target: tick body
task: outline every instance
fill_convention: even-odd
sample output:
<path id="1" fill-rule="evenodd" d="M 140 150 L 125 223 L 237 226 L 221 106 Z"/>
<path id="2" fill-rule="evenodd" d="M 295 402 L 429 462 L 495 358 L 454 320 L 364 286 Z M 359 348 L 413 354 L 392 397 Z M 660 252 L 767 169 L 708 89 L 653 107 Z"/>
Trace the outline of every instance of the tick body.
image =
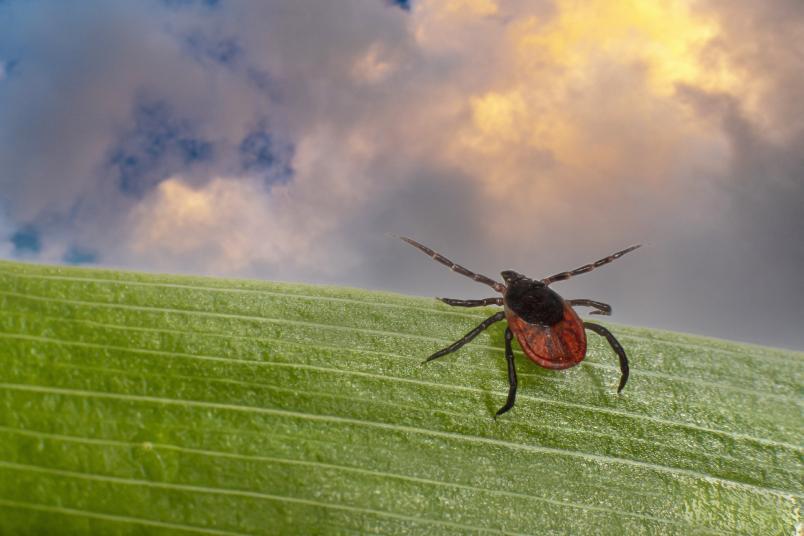
<path id="1" fill-rule="evenodd" d="M 589 329 L 606 338 L 619 358 L 621 375 L 618 392 L 622 391 L 628 379 L 629 369 L 627 357 L 621 345 L 605 327 L 591 322 L 583 322 L 574 310 L 574 306 L 588 306 L 594 309 L 591 314 L 611 315 L 611 307 L 607 304 L 587 299 L 565 300 L 548 286 L 552 283 L 585 273 L 610 262 L 639 247 L 633 246 L 604 258 L 571 271 L 563 272 L 537 281 L 510 270 L 501 272 L 504 284 L 482 275 L 471 272 L 410 238 L 400 237 L 438 262 L 459 273 L 491 287 L 503 296 L 476 300 L 438 299 L 451 306 L 472 307 L 490 305 L 500 305 L 504 309 L 485 320 L 461 339 L 430 356 L 425 363 L 457 350 L 495 322 L 506 319 L 508 325 L 505 331 L 505 351 L 508 368 L 509 390 L 507 403 L 496 413 L 496 417 L 510 410 L 515 402 L 517 387 L 517 378 L 513 359 L 512 340 L 514 336 L 527 357 L 542 367 L 553 369 L 565 369 L 579 364 L 586 357 L 587 343 L 585 329 Z"/>

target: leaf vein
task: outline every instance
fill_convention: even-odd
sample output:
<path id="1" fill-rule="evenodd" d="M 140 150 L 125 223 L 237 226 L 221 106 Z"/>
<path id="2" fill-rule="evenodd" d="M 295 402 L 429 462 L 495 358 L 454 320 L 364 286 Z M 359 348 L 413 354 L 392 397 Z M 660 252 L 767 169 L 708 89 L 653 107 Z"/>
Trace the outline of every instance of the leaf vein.
<path id="1" fill-rule="evenodd" d="M 409 338 L 442 344 L 452 342 L 447 339 L 400 332 L 395 332 L 322 323 L 318 323 L 286 319 L 229 313 L 221 313 L 183 309 L 136 306 L 127 304 L 73 300 L 62 298 L 48 298 L 41 296 L 4 291 L 0 291 L 0 295 L 9 295 L 22 298 L 40 301 L 113 308 L 150 312 L 159 312 L 177 314 L 219 317 L 224 318 L 262 321 L 271 324 L 285 324 L 363 333 L 371 335 L 392 336 L 403 338 Z M 641 370 L 639 374 L 684 383 L 691 383 L 719 389 L 729 389 L 749 394 L 771 398 L 782 398 L 790 402 L 793 398 L 754 389 L 750 389 L 658 372 L 645 370 Z M 611 371 L 619 370 L 616 366 L 584 360 L 583 365 Z M 503 349 L 493 346 L 472 342 L 469 346 L 494 352 L 502 353 Z M 198 332 L 175 330 L 164 330 L 189 334 Z M 131 328 L 127 326 L 120 329 L 148 330 L 150 328 Z M 525 356 L 520 350 L 514 350 L 515 355 Z M 217 333 L 208 333 L 215 336 L 224 336 Z M 267 340 L 278 340 L 268 338 L 260 337 Z M 408 356 L 397 356 L 408 359 Z M 75 321 L 89 322 L 84 320 Z"/>
<path id="2" fill-rule="evenodd" d="M 523 393 L 518 395 L 520 399 L 534 401 L 607 414 L 664 425 L 680 427 L 762 444 L 804 452 L 804 447 L 780 441 L 756 437 L 724 430 L 710 428 L 690 423 L 680 422 L 608 408 L 534 396 Z M 127 347 L 77 341 L 70 341 L 45 337 L 0 332 L 0 338 L 13 338 L 25 340 L 45 341 L 60 344 L 115 350 L 181 357 L 203 360 L 263 366 L 291 366 L 291 364 L 281 364 L 277 362 L 224 358 L 224 357 Z M 304 365 L 318 370 L 383 379 L 433 387 L 444 388 L 467 392 L 484 393 L 489 391 L 473 387 L 447 384 L 361 372 Z M 301 369 L 302 365 L 292 364 Z"/>
<path id="3" fill-rule="evenodd" d="M 556 500 L 546 497 L 511 491 L 486 488 L 453 482 L 442 481 L 383 471 L 379 471 L 357 467 L 320 462 L 269 456 L 264 456 L 194 448 L 162 443 L 150 443 L 150 448 L 176 451 L 209 456 L 251 461 L 258 461 L 337 470 L 362 474 L 383 478 L 390 478 L 431 485 L 455 488 L 509 497 L 540 501 L 555 505 L 613 514 L 680 526 L 690 526 L 675 520 L 616 509 L 596 506 L 573 502 Z M 0 431 L 35 437 L 82 443 L 126 447 L 140 447 L 142 443 L 57 434 L 0 426 Z"/>
<path id="4" fill-rule="evenodd" d="M 516 534 L 511 532 L 439 520 L 410 516 L 393 512 L 325 502 L 308 499 L 243 490 L 195 485 L 161 482 L 117 477 L 57 469 L 40 466 L 0 461 L 0 466 L 15 470 L 35 472 L 102 482 L 114 483 L 123 485 L 142 486 L 183 491 L 244 497 L 281 502 L 286 502 L 304 505 L 393 518 L 406 521 L 421 522 L 429 524 L 480 532 L 499 534 Z"/>
<path id="5" fill-rule="evenodd" d="M 224 410 L 286 417 L 325 422 L 333 422 L 436 437 L 487 444 L 508 448 L 578 458 L 591 461 L 629 465 L 657 472 L 672 474 L 743 489 L 762 494 L 768 494 L 785 497 L 804 497 L 794 492 L 750 484 L 717 477 L 694 471 L 623 458 L 533 445 L 518 444 L 503 440 L 490 438 L 381 422 L 363 420 L 331 415 L 311 414 L 282 409 L 256 407 L 233 404 L 116 393 L 75 389 L 68 389 L 39 385 L 0 383 L 0 388 L 12 390 L 48 393 L 91 398 L 104 398 L 135 402 L 140 402 Z"/>
<path id="6" fill-rule="evenodd" d="M 181 288 L 189 290 L 196 290 L 222 292 L 246 293 L 304 299 L 350 303 L 363 306 L 406 309 L 423 311 L 475 319 L 479 320 L 485 318 L 482 314 L 442 308 L 435 302 L 433 307 L 425 307 L 413 305 L 370 301 L 330 296 L 317 296 L 302 294 L 280 292 L 275 290 L 228 288 L 224 287 L 141 281 L 121 279 L 112 279 L 76 276 L 58 276 L 38 274 L 24 274 L 0 269 L 0 274 L 23 279 L 34 279 L 57 280 L 98 283 L 102 284 L 173 288 Z M 641 336 L 632 333 L 623 336 L 627 338 L 670 344 L 692 348 L 705 349 L 713 352 L 733 355 L 742 353 L 736 350 L 708 346 L 692 342 L 668 341 L 658 338 Z M 801 360 L 781 355 L 770 355 L 765 352 L 750 357 L 778 361 L 783 361 L 793 365 L 799 364 Z M 405 296 L 385 293 L 389 297 L 408 298 Z M 319 286 L 323 289 L 330 288 L 326 286 Z"/>
<path id="7" fill-rule="evenodd" d="M 118 522 L 122 522 L 162 528 L 174 529 L 203 534 L 208 534 L 220 536 L 247 536 L 247 534 L 199 527 L 189 525 L 165 522 L 129 516 L 125 516 L 71 508 L 8 500 L 0 497 L 0 506 L 33 510 L 45 512 L 87 517 Z"/>

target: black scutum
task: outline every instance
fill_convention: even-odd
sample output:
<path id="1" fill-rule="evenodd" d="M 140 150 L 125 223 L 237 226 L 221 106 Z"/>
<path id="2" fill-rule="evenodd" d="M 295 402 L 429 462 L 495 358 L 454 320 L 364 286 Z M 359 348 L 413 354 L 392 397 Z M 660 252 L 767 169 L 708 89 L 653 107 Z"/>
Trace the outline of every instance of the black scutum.
<path id="1" fill-rule="evenodd" d="M 550 326 L 556 324 L 562 320 L 564 306 L 562 298 L 556 293 L 540 282 L 535 281 L 525 278 L 510 283 L 505 295 L 505 302 L 510 309 L 529 324 L 540 324 Z"/>

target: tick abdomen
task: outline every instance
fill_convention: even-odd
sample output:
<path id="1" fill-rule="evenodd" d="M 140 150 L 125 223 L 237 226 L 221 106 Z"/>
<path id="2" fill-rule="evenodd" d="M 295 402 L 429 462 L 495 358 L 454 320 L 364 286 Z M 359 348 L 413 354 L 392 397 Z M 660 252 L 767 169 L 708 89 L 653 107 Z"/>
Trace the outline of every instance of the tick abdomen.
<path id="1" fill-rule="evenodd" d="M 575 312 L 569 304 L 565 304 L 561 311 L 562 319 L 558 322 L 550 326 L 528 323 L 522 317 L 506 306 L 506 318 L 512 331 L 527 357 L 542 367 L 553 369 L 565 369 L 574 366 L 583 361 L 586 353 L 587 342 L 583 324 Z"/>
<path id="2" fill-rule="evenodd" d="M 563 369 L 571 367 L 579 363 L 584 359 L 586 350 L 586 338 L 582 323 L 573 309 L 557 294 L 540 281 L 536 281 L 511 271 L 506 271 L 504 276 L 508 284 L 504 298 L 504 307 L 509 326 L 527 357 L 541 366 L 553 369 Z"/>

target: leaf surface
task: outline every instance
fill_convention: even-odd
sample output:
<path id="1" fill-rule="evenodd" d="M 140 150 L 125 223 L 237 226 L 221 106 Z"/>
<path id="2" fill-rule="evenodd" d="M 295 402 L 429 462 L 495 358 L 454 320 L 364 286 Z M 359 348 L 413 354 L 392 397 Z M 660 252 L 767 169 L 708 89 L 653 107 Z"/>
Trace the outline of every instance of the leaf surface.
<path id="1" fill-rule="evenodd" d="M 803 494 L 801 405 L 804 354 L 667 332 L 609 325 L 629 354 L 632 378 L 619 396 L 617 360 L 602 338 L 589 333 L 589 356 L 580 366 L 560 372 L 541 369 L 516 351 L 520 385 L 516 408 L 495 422 L 491 417 L 505 400 L 507 385 L 502 323 L 497 324 L 458 352 L 423 367 L 422 358 L 458 339 L 494 310 L 453 309 L 429 299 L 342 288 L 0 263 L 0 533 L 307 534 L 795 534 Z"/>

